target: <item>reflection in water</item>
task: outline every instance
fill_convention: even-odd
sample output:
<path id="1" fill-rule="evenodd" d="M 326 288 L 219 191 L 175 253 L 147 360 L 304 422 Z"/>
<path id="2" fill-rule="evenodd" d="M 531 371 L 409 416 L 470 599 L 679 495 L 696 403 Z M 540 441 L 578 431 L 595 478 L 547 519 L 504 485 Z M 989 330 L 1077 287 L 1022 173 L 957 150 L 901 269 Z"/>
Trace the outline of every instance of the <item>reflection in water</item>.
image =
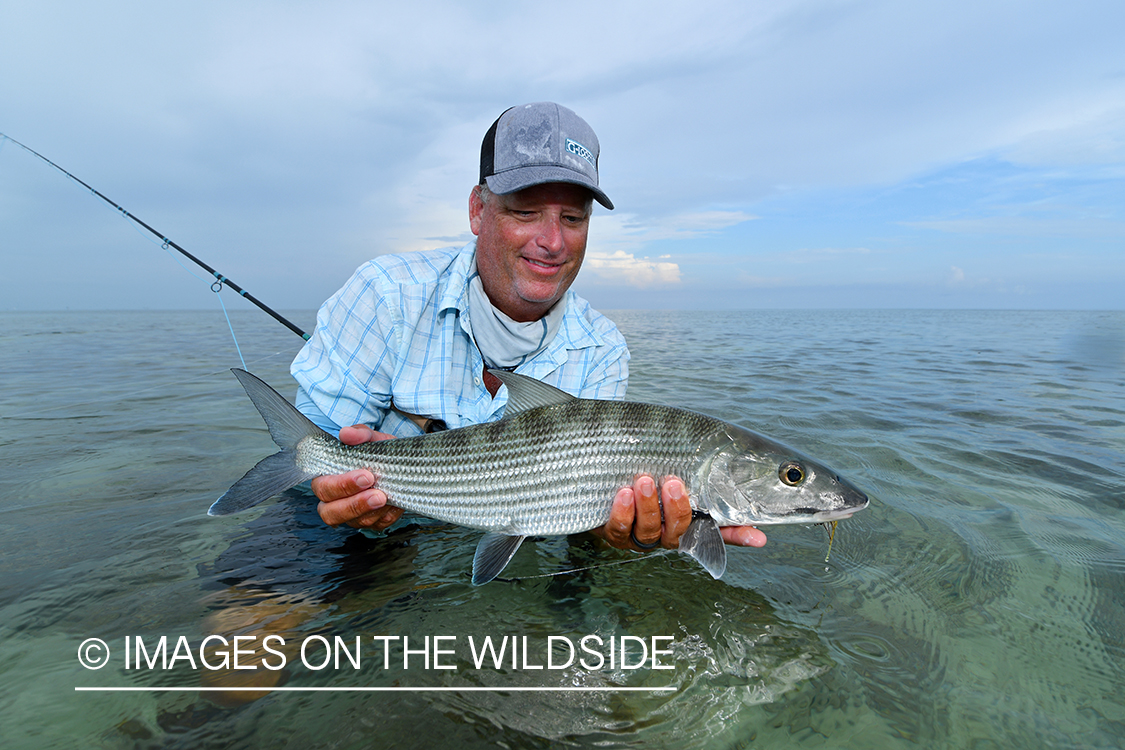
<path id="1" fill-rule="evenodd" d="M 339 535 L 320 528 L 308 496 L 292 491 L 283 503 L 249 522 L 222 554 L 202 572 L 227 587 L 208 599 L 214 610 L 206 622 L 236 623 L 241 634 L 284 633 L 289 644 L 298 632 L 375 635 L 456 635 L 455 670 L 438 670 L 401 669 L 401 651 L 394 647 L 392 669 L 371 670 L 372 661 L 381 668 L 384 653 L 373 648 L 360 674 L 330 674 L 331 685 L 462 686 L 515 687 L 538 686 L 674 686 L 674 693 L 552 692 L 418 693 L 421 714 L 471 727 L 485 740 L 499 736 L 596 743 L 633 735 L 666 747 L 696 747 L 702 738 L 739 737 L 737 715 L 770 702 L 830 669 L 833 661 L 817 633 L 785 621 L 760 594 L 693 574 L 691 562 L 676 555 L 657 555 L 619 566 L 604 563 L 633 556 L 610 550 L 592 538 L 548 539 L 528 546 L 533 553 L 513 562 L 513 574 L 523 579 L 471 588 L 464 579 L 478 532 L 416 520 L 375 541 L 358 534 L 338 545 Z M 669 670 L 621 668 L 619 653 L 611 669 L 608 642 L 629 635 L 651 641 L 651 636 L 669 636 L 671 654 L 660 661 Z M 578 653 L 601 669 L 584 669 L 577 660 L 565 669 L 543 670 L 524 667 L 545 665 L 547 639 L 560 636 L 576 646 L 590 634 L 600 640 L 587 642 L 601 657 Z M 508 637 L 531 648 L 512 664 L 510 653 L 477 669 L 469 645 Z M 200 727 L 184 727 L 184 743 L 199 743 L 218 730 L 213 721 L 240 721 L 239 715 L 216 716 Z M 294 682 L 316 680 L 318 676 L 298 666 L 291 670 Z M 632 640 L 632 664 L 642 660 Z M 566 663 L 568 655 L 556 653 L 557 664 Z M 578 571 L 548 576 L 547 571 Z M 311 544 L 318 535 L 324 547 Z"/>

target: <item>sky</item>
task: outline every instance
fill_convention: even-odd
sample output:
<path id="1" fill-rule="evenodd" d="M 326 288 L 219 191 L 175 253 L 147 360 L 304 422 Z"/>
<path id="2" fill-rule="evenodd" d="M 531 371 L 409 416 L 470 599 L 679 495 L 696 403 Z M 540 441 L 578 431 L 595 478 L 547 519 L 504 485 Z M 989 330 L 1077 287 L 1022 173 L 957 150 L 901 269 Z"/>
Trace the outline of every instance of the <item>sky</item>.
<path id="1" fill-rule="evenodd" d="M 594 209 L 586 260 L 574 289 L 603 309 L 902 308 L 1125 309 L 1125 4 L 1119 0 L 1054 2 L 973 0 L 809 0 L 652 2 L 317 2 L 66 2 L 7 3 L 0 22 L 0 132 L 43 154 L 272 306 L 288 310 L 317 308 L 362 262 L 379 255 L 468 242 L 468 194 L 476 181 L 482 135 L 503 109 L 545 99 L 569 106 L 590 123 L 601 141 L 601 183 L 617 210 Z M 9 140 L 0 143 L 0 310 L 214 308 L 208 279 L 186 260 L 189 270 L 110 206 Z M 249 304 L 226 291 L 232 309 Z"/>

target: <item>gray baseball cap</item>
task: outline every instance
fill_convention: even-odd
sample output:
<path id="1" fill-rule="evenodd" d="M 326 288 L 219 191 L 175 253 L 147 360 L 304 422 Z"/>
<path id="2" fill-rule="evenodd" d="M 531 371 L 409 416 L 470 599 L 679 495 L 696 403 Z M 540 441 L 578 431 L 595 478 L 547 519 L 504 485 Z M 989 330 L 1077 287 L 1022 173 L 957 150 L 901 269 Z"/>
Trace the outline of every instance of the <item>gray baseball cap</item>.
<path id="1" fill-rule="evenodd" d="M 543 183 L 560 182 L 576 184 L 588 188 L 600 204 L 611 210 L 615 207 L 598 185 L 599 142 L 591 127 L 572 110 L 552 102 L 540 102 L 511 107 L 495 121 L 486 134 L 482 145 L 480 179 L 494 194 L 503 195 Z"/>

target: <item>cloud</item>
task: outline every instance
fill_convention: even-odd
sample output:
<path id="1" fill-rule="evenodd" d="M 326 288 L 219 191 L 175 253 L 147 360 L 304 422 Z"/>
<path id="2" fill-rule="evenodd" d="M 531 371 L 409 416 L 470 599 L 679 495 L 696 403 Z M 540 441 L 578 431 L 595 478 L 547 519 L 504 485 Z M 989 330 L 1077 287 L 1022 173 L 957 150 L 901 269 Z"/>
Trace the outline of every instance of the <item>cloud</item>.
<path id="1" fill-rule="evenodd" d="M 658 243 L 692 239 L 714 235 L 728 228 L 756 218 L 742 211 L 707 210 L 681 213 L 646 221 L 630 214 L 598 215 L 591 224 L 591 238 L 584 265 L 584 273 L 592 283 L 621 284 L 638 288 L 668 287 L 680 284 L 682 279 L 681 265 L 669 253 L 661 254 L 655 261 L 647 256 L 639 256 L 637 252 Z"/>
<path id="2" fill-rule="evenodd" d="M 1054 108 L 1025 127 L 1026 134 L 1016 139 L 1011 147 L 1001 152 L 1014 163 L 1032 166 L 1078 166 L 1113 167 L 1118 174 L 1125 163 L 1125 106 L 1120 105 L 1125 99 L 1125 82 L 1112 89 L 1097 94 L 1078 108 Z"/>
<path id="3" fill-rule="evenodd" d="M 11 4 L 0 27 L 0 67 L 20 74 L 0 77 L 1 129 L 80 176 L 188 247 L 284 305 L 315 306 L 361 261 L 381 254 L 457 243 L 468 238 L 466 207 L 483 133 L 504 108 L 521 101 L 558 100 L 588 119 L 601 140 L 601 180 L 619 210 L 596 213 L 584 276 L 689 289 L 711 290 L 744 269 L 751 284 L 777 284 L 794 263 L 793 283 L 870 284 L 877 253 L 883 279 L 937 278 L 963 254 L 966 240 L 979 242 L 974 269 L 993 275 L 1012 252 L 1091 253 L 1105 282 L 1120 280 L 1119 241 L 1125 230 L 1119 198 L 1125 165 L 1125 55 L 1120 40 L 1125 4 L 1112 0 L 1067 5 L 1033 0 L 1026 11 L 962 0 L 919 0 L 913 3 L 788 0 L 765 4 L 720 0 L 665 4 L 656 14 L 638 0 L 612 4 L 575 0 L 567 12 L 594 21 L 529 55 L 514 40 L 554 23 L 551 8 L 497 0 L 485 15 L 452 0 L 404 6 L 333 0 L 315 5 L 200 1 L 184 7 L 118 0 L 96 6 L 74 0 Z M 80 206 L 84 196 L 11 148 L 0 153 L 0 248 L 24 248 L 25 274 L 0 276 L 0 303 L 17 307 L 55 304 L 18 279 L 76 267 L 88 256 L 132 264 L 132 238 Z M 166 276 L 130 268 L 139 281 L 126 304 L 185 307 L 209 302 L 165 293 Z M 121 304 L 77 272 L 60 276 L 57 298 L 79 307 Z M 1058 279 L 1061 260 L 1036 271 L 1046 287 Z M 922 269 L 923 249 L 948 258 Z"/>
<path id="4" fill-rule="evenodd" d="M 804 264 L 843 260 L 855 256 L 867 256 L 873 252 L 867 247 L 839 248 L 826 247 L 824 248 L 805 248 L 779 253 L 779 257 L 790 263 Z"/>
<path id="5" fill-rule="evenodd" d="M 743 211 L 706 210 L 673 214 L 664 216 L 642 217 L 632 214 L 598 215 L 591 226 L 591 235 L 599 250 L 631 252 L 657 242 L 693 239 L 716 234 L 728 228 L 758 218 Z"/>
<path id="6" fill-rule="evenodd" d="M 772 277 L 760 276 L 745 272 L 740 272 L 735 276 L 737 285 L 754 289 L 772 289 L 795 286 L 793 277 Z"/>
<path id="7" fill-rule="evenodd" d="M 1023 216 L 987 216 L 975 218 L 901 222 L 906 226 L 957 234 L 984 235 L 998 235 L 1040 238 L 1046 236 L 1068 238 L 1125 238 L 1125 222 L 1100 217 L 1047 219 Z"/>
<path id="8" fill-rule="evenodd" d="M 584 273 L 587 277 L 593 276 L 596 280 L 617 285 L 623 285 L 641 288 L 651 288 L 680 284 L 681 274 L 678 264 L 664 260 L 653 261 L 648 258 L 638 258 L 631 254 L 619 250 L 612 253 L 596 252 L 587 252 L 584 263 Z"/>
<path id="9" fill-rule="evenodd" d="M 753 288 L 769 288 L 815 286 L 826 284 L 837 284 L 840 278 L 854 268 L 855 258 L 869 256 L 872 252 L 869 248 L 808 248 L 757 255 L 737 264 L 746 267 L 734 274 L 737 284 Z M 734 265 L 728 259 L 725 270 L 727 277 L 733 271 Z M 769 275 L 761 274 L 761 270 L 781 270 L 780 274 Z"/>

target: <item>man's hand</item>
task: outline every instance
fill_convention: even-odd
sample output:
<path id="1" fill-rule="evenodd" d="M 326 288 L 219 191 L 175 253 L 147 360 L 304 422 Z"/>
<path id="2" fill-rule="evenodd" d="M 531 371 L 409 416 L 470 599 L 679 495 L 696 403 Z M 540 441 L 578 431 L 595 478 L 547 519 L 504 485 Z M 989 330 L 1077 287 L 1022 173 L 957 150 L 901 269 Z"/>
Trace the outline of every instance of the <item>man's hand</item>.
<path id="1" fill-rule="evenodd" d="M 632 487 L 621 488 L 615 497 L 609 521 L 592 532 L 603 538 L 612 546 L 623 549 L 642 550 L 651 549 L 653 544 L 669 549 L 678 548 L 680 538 L 691 523 L 692 512 L 686 487 L 679 478 L 672 476 L 663 478 L 658 494 L 656 484 L 651 476 L 641 475 L 635 479 Z M 766 542 L 766 534 L 751 526 L 721 527 L 721 533 L 725 542 L 732 545 L 762 547 Z"/>
<path id="2" fill-rule="evenodd" d="M 729 527 L 720 527 L 720 532 L 724 540 L 728 544 L 738 546 L 744 546 L 761 547 L 765 545 L 767 540 L 766 535 L 760 530 L 752 526 L 731 526 Z"/>
<path id="3" fill-rule="evenodd" d="M 656 545 L 671 549 L 677 549 L 680 538 L 691 523 L 691 507 L 685 486 L 679 478 L 673 476 L 664 478 L 658 493 L 655 481 L 649 475 L 639 475 L 631 487 L 622 488 L 615 497 L 609 522 L 592 531 L 614 547 L 642 551 Z M 332 526 L 344 524 L 356 528 L 386 529 L 402 516 L 402 509 L 387 505 L 387 496 L 380 490 L 374 489 L 375 479 L 370 471 L 361 469 L 338 475 L 325 475 L 313 479 L 310 486 L 319 500 L 318 513 L 325 523 Z M 765 533 L 751 526 L 721 527 L 721 533 L 726 544 L 761 547 L 766 543 Z M 391 438 L 390 434 L 376 432 L 363 424 L 341 429 L 339 439 L 349 446 Z"/>
<path id="4" fill-rule="evenodd" d="M 354 528 L 369 528 L 380 531 L 394 523 L 403 513 L 402 509 L 387 505 L 387 496 L 380 490 L 374 488 L 375 478 L 371 471 L 360 469 L 338 475 L 326 475 L 314 478 L 311 483 L 311 488 L 320 501 L 318 512 L 323 521 L 330 526 L 345 524 Z M 348 446 L 388 439 L 394 436 L 374 431 L 365 425 L 356 425 L 341 429 L 339 439 Z"/>

